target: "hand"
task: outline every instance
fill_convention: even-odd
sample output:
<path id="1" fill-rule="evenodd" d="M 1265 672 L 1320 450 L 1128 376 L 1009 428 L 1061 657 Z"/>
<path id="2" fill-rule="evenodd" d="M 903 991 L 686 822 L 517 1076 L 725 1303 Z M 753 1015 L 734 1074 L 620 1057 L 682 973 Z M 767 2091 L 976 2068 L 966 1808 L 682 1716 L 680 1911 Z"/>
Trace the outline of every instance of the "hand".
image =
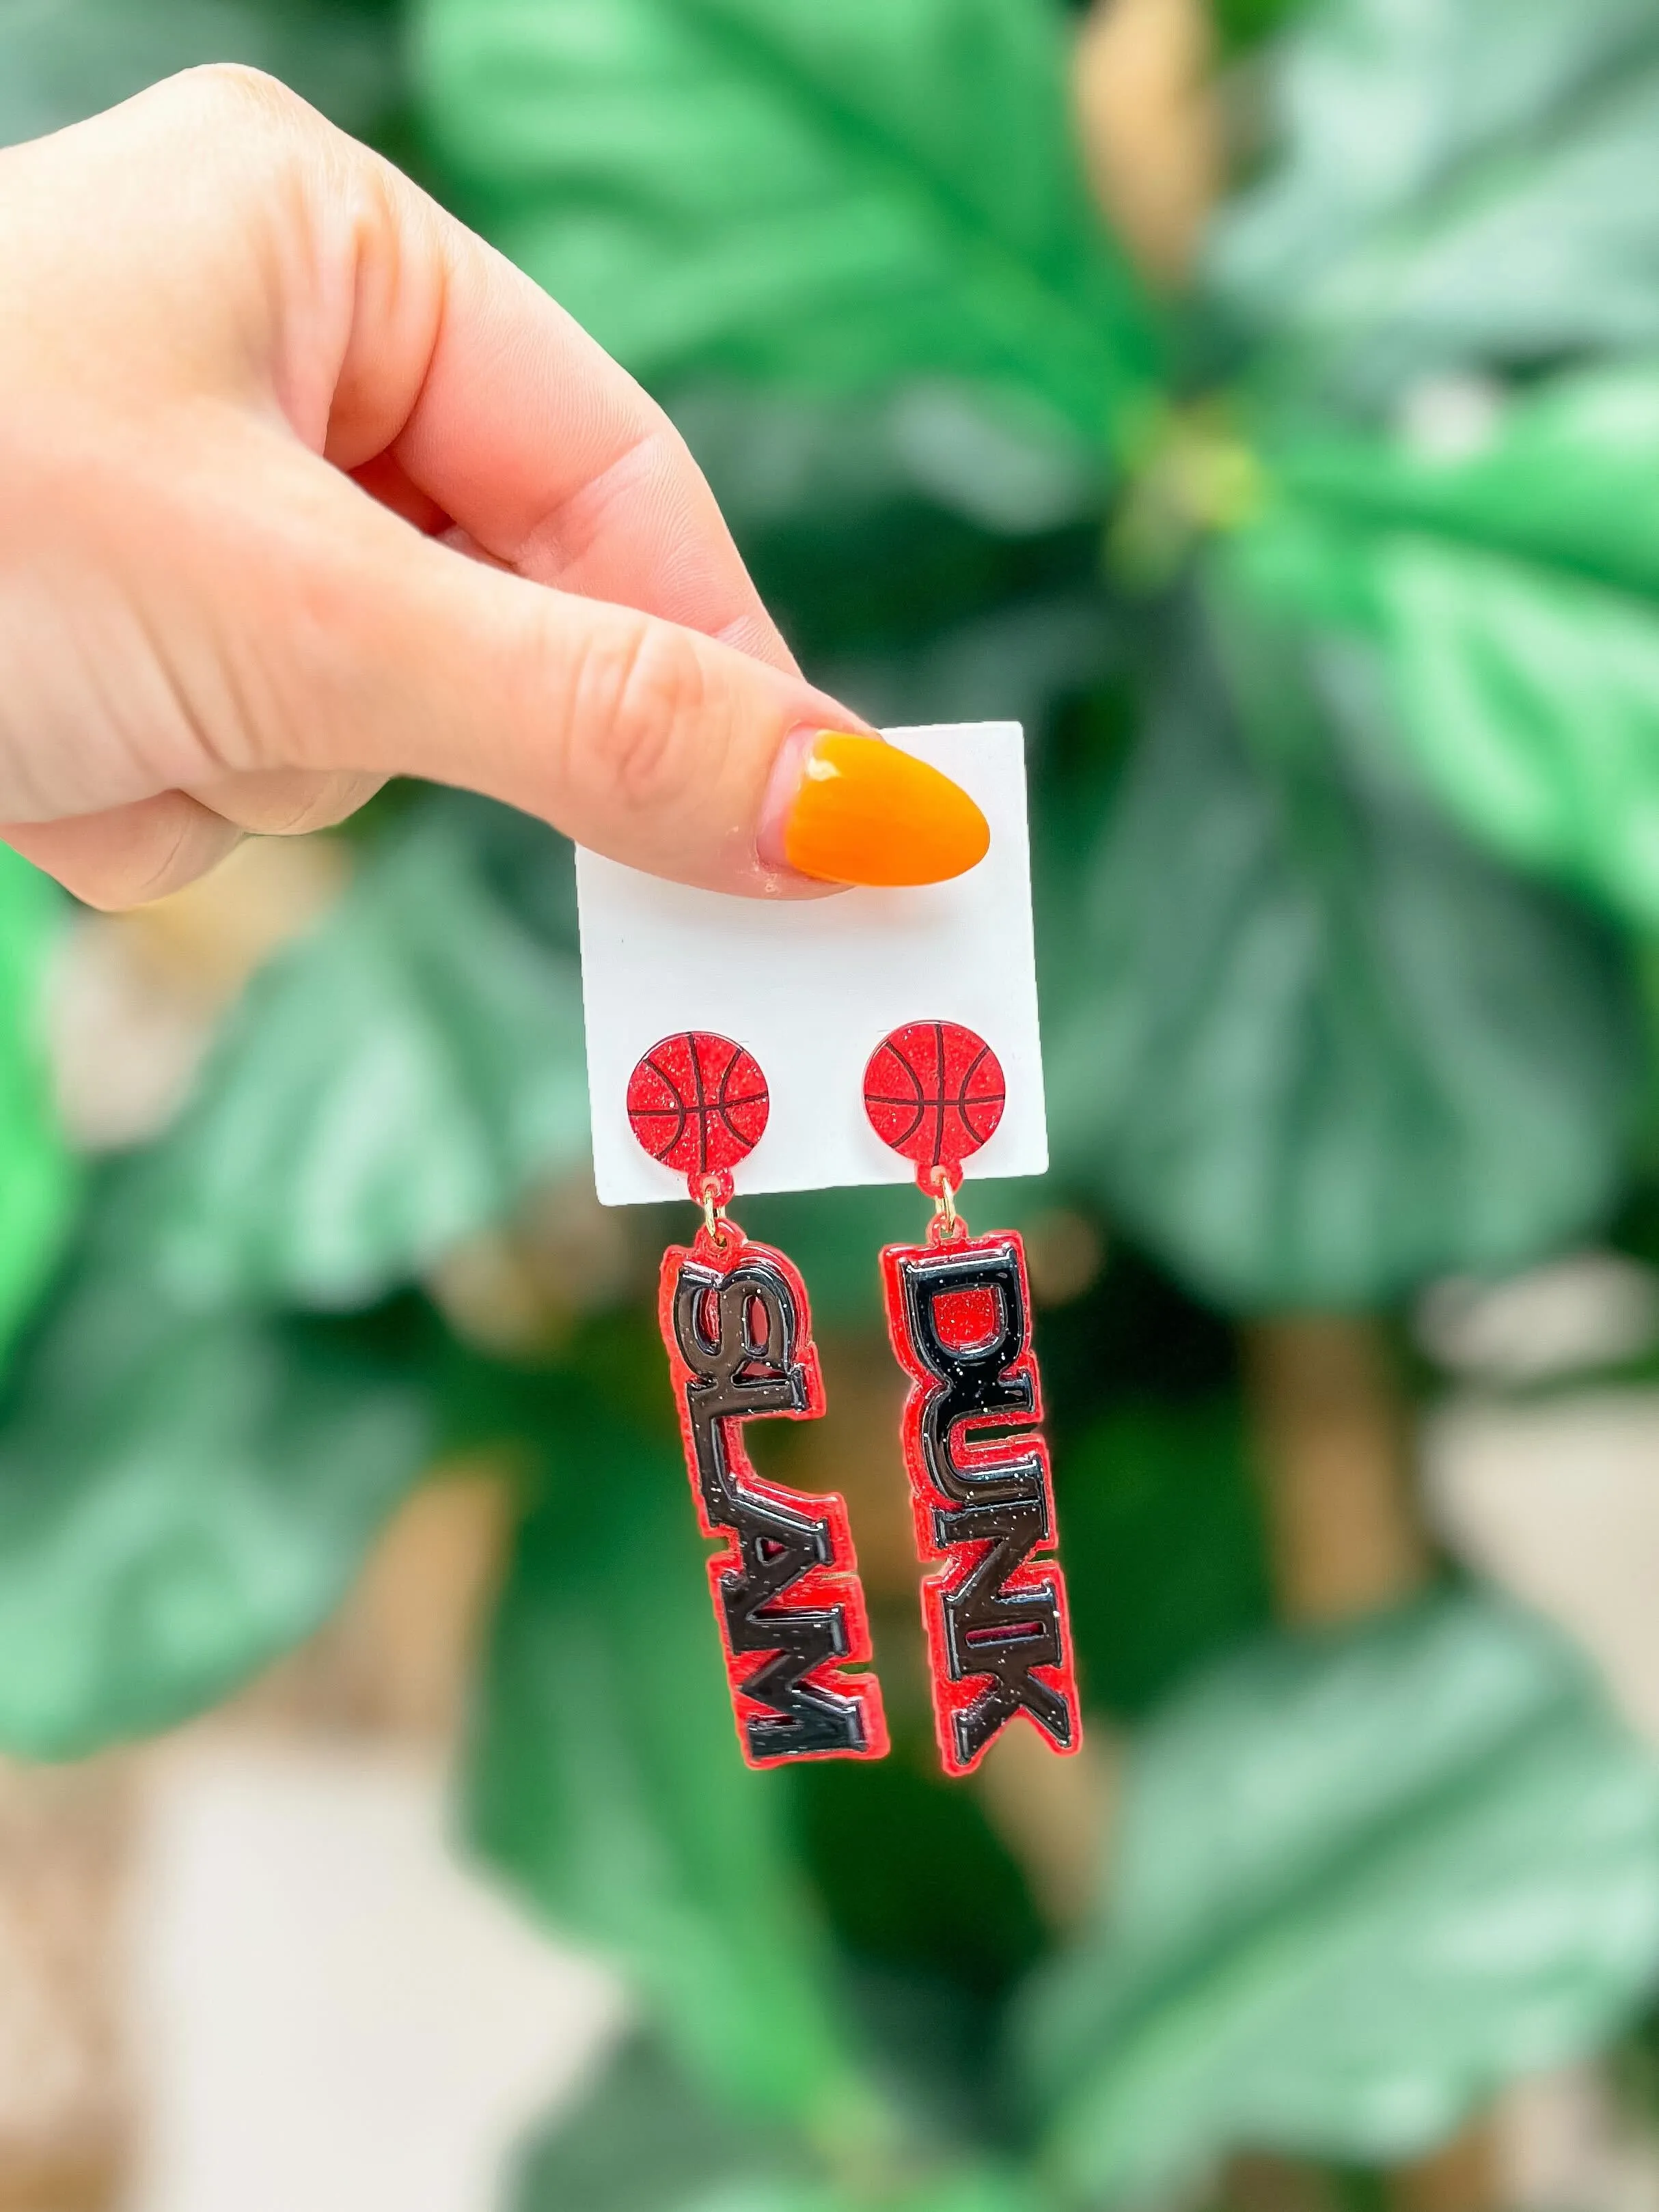
<path id="1" fill-rule="evenodd" d="M 589 847 L 665 877 L 752 896 L 806 895 L 830 882 L 919 882 L 957 873 L 984 852 L 984 819 L 954 784 L 867 736 L 845 710 L 805 683 L 753 588 L 705 482 L 666 416 L 545 295 L 386 164 L 257 72 L 218 67 L 186 73 L 79 127 L 0 154 L 0 836 L 94 905 L 154 898 L 214 866 L 244 830 L 296 831 L 339 821 L 394 772 L 467 786 L 537 813 Z"/>

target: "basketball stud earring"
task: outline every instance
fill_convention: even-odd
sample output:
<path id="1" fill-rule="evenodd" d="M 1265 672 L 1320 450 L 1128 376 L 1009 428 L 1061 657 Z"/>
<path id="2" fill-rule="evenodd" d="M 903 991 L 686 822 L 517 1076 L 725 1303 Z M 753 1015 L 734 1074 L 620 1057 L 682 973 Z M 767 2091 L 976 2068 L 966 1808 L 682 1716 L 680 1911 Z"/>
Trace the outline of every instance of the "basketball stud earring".
<path id="1" fill-rule="evenodd" d="M 757 1416 L 819 1417 L 825 1401 L 805 1287 L 796 1268 L 776 1249 L 749 1239 L 725 1210 L 733 1193 L 732 1171 L 762 1139 L 770 1107 L 766 1081 L 752 1055 L 729 1039 L 702 1031 L 665 1038 L 636 1064 L 626 1095 L 630 1127 L 651 1157 L 684 1176 L 705 1218 L 691 1246 L 669 1248 L 662 1263 L 659 1310 L 700 1528 L 705 1537 L 725 1540 L 708 1569 L 741 1749 L 751 1767 L 833 1757 L 880 1758 L 889 1744 L 877 1678 L 843 1670 L 872 1656 L 867 1615 L 842 1498 L 795 1492 L 759 1476 L 744 1444 L 743 1425 Z"/>
<path id="2" fill-rule="evenodd" d="M 911 1384 L 901 1424 L 920 1556 L 942 1564 L 921 1584 L 936 1730 L 946 1772 L 969 1774 L 1004 1728 L 1023 1712 L 1060 1753 L 1080 1749 L 1081 1728 L 1063 1576 L 1053 1553 L 1057 1540 L 1049 1454 L 1037 1427 L 1042 1410 L 1023 1239 L 1014 1231 L 974 1237 L 955 1204 L 964 1160 L 991 1138 L 1006 1101 L 1003 1071 L 992 1048 L 972 1030 L 951 1023 L 916 1022 L 890 1032 L 872 1054 L 863 1083 L 866 1111 L 877 1136 L 915 1166 L 918 1182 L 935 1204 L 926 1243 L 885 1247 L 880 1258 L 890 1339 Z"/>

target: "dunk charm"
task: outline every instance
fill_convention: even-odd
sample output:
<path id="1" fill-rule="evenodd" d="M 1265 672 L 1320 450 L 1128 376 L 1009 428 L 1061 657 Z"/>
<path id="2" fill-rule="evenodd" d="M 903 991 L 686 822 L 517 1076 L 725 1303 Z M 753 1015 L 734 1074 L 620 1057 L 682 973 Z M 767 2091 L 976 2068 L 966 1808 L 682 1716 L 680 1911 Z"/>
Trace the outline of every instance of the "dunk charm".
<path id="1" fill-rule="evenodd" d="M 946 1022 L 915 1022 L 890 1034 L 872 1055 L 865 1079 L 866 1111 L 878 1135 L 915 1165 L 918 1183 L 935 1201 L 927 1243 L 886 1247 L 880 1256 L 890 1339 L 911 1383 L 902 1424 L 920 1556 L 942 1564 L 921 1584 L 938 1741 L 947 1772 L 970 1773 L 1004 1727 L 1022 1713 L 1060 1753 L 1080 1748 L 1081 1729 L 1062 1571 L 1053 1554 L 1057 1541 L 1049 1454 L 1038 1429 L 1042 1409 L 1023 1240 L 1012 1231 L 974 1238 L 954 1204 L 965 1159 L 995 1132 L 1006 1097 L 1002 1071 L 991 1048 L 971 1030 Z"/>

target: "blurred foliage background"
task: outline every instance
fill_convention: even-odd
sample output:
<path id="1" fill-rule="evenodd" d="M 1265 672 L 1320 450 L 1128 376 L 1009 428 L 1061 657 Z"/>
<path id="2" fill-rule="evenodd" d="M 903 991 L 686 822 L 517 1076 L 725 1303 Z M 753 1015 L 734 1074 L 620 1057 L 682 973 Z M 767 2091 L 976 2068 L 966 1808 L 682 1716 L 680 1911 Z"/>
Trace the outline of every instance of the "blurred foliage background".
<path id="1" fill-rule="evenodd" d="M 1018 716 L 1030 743 L 1054 1170 L 1047 1182 L 977 1190 L 973 1212 L 1029 1233 L 1093 1756 L 1061 1767 L 1017 1741 L 968 1789 L 934 1772 L 873 1256 L 915 1225 L 914 1195 L 841 1193 L 742 1209 L 803 1266 L 823 1333 L 831 1419 L 775 1446 L 797 1479 L 850 1493 L 896 1739 L 885 1765 L 755 1778 L 738 1760 L 648 1300 L 662 1219 L 603 1216 L 590 1195 L 568 849 L 542 827 L 453 793 L 394 789 L 343 836 L 242 855 L 233 929 L 211 887 L 129 934 L 174 1042 L 149 1087 L 95 1079 L 101 1000 L 59 1005 L 70 916 L 21 861 L 0 867 L 0 1744 L 26 1760 L 68 1760 L 210 1706 L 327 1619 L 392 1510 L 437 1467 L 487 1468 L 512 1486 L 515 1525 L 476 1684 L 460 1797 L 466 1839 L 550 1925 L 620 1961 L 641 1996 L 641 2028 L 582 2106 L 526 2148 L 508 2192 L 515 2212 L 1039 2212 L 1248 2201 L 1250 2153 L 1278 2154 L 1281 2203 L 1492 2209 L 1479 2117 L 1506 2082 L 1615 2041 L 1639 2058 L 1659 1970 L 1659 1765 L 1559 1632 L 1439 1558 L 1413 1478 L 1415 1408 L 1438 1384 L 1405 1322 L 1427 1285 L 1503 1276 L 1596 1240 L 1659 1249 L 1650 944 L 1659 914 L 1659 17 L 1648 0 L 0 0 L 0 139 L 48 131 L 197 59 L 256 62 L 378 143 L 550 289 L 668 404 L 709 473 L 761 586 L 812 676 L 879 720 Z M 52 1027 L 94 1072 L 55 1108 L 45 1040 Z"/>

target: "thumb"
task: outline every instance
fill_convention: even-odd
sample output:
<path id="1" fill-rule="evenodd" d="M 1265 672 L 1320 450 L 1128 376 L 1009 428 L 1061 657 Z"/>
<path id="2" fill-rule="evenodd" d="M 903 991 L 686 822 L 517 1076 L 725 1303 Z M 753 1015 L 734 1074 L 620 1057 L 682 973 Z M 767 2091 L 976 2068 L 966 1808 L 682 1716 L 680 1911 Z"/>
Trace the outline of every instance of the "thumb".
<path id="1" fill-rule="evenodd" d="M 801 896 L 820 884 L 915 884 L 957 875 L 983 856 L 989 832 L 975 804 L 948 778 L 878 739 L 861 720 L 789 669 L 760 661 L 720 641 L 635 610 L 547 587 L 422 537 L 319 464 L 308 491 L 334 510 L 304 534 L 307 567 L 294 620 L 282 626 L 279 666 L 261 668 L 262 726 L 249 734 L 258 755 L 228 767 L 413 775 L 474 789 L 538 815 L 587 848 L 647 872 L 712 890 L 763 896 Z"/>

